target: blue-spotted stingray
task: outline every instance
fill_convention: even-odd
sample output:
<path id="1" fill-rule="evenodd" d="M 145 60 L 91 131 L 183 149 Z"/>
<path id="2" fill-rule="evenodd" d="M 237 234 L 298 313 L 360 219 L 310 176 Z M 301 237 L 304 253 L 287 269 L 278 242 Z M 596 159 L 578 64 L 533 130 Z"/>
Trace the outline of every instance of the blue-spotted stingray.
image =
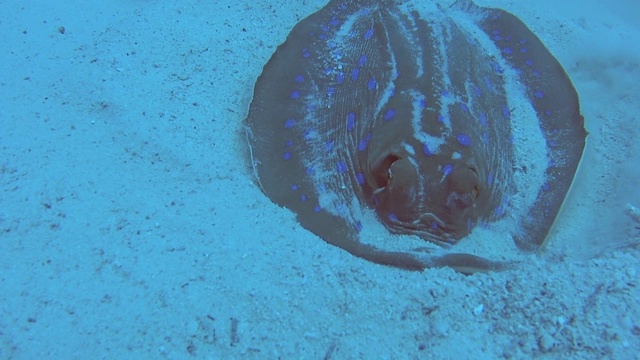
<path id="1" fill-rule="evenodd" d="M 512 222 L 509 233 L 495 233 L 496 237 L 511 236 L 521 250 L 534 250 L 542 247 L 567 194 L 583 152 L 586 136 L 577 93 L 562 66 L 532 31 L 515 16 L 500 9 L 478 7 L 469 0 L 460 0 L 449 6 L 426 0 L 332 0 L 322 9 L 299 22 L 269 60 L 258 79 L 245 125 L 253 169 L 259 186 L 272 201 L 293 211 L 301 225 L 327 242 L 372 262 L 409 269 L 449 266 L 463 272 L 504 269 L 511 263 L 455 251 L 455 244 L 478 228 L 506 219 Z M 409 238 L 440 245 L 441 251 L 427 250 Z"/>

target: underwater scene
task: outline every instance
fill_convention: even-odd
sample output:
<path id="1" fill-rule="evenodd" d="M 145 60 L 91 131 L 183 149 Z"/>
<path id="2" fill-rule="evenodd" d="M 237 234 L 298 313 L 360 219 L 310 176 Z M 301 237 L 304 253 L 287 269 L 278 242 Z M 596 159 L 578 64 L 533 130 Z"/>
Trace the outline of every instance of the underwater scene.
<path id="1" fill-rule="evenodd" d="M 636 359 L 640 349 L 640 14 L 637 1 L 399 0 L 323 0 L 50 2 L 6 0 L 0 3 L 0 92 L 0 359 Z"/>

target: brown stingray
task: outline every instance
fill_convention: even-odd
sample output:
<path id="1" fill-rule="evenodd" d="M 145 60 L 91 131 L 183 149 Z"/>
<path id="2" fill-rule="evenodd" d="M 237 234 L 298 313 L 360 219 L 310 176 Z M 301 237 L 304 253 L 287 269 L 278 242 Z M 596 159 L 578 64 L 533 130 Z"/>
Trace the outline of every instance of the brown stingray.
<path id="1" fill-rule="evenodd" d="M 253 99 L 245 123 L 253 167 L 261 188 L 272 201 L 295 212 L 300 224 L 325 240 L 371 262 L 412 269 L 449 265 L 463 272 L 503 268 L 505 264 L 466 254 L 455 253 L 453 245 L 472 232 L 475 227 L 513 217 L 512 236 L 522 249 L 537 249 L 543 244 L 570 186 L 583 151 L 586 135 L 575 89 L 557 60 L 518 18 L 502 10 L 478 7 L 466 0 L 445 9 L 425 0 L 332 0 L 324 8 L 298 23 L 264 68 L 256 84 Z M 392 234 L 411 234 L 449 250 L 441 252 L 423 252 L 415 242 Z"/>

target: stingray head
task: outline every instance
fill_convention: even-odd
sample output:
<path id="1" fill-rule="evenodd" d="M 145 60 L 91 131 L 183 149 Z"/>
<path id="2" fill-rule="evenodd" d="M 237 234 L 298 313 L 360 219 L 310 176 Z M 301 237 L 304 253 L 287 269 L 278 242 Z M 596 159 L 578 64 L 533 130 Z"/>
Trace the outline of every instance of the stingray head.
<path id="1" fill-rule="evenodd" d="M 371 193 L 373 205 L 381 219 L 390 230 L 397 233 L 411 233 L 441 245 L 452 244 L 469 233 L 477 220 L 479 207 L 478 203 L 483 192 L 476 168 L 472 165 L 462 162 L 438 162 L 437 156 L 427 159 L 417 159 L 411 155 L 395 152 L 386 155 L 372 167 L 372 171 L 374 182 Z"/>

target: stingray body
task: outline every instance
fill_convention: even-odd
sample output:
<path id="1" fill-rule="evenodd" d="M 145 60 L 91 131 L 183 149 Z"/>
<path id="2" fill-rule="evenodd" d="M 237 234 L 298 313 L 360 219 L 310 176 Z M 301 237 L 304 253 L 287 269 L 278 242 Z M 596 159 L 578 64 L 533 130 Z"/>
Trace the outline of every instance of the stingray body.
<path id="1" fill-rule="evenodd" d="M 298 23 L 264 68 L 256 84 L 254 95 L 245 124 L 253 167 L 260 186 L 271 200 L 296 212 L 300 224 L 330 243 L 373 262 L 412 269 L 450 265 L 460 270 L 500 268 L 502 264 L 472 255 L 452 252 L 453 246 L 476 228 L 508 217 L 515 218 L 511 236 L 522 249 L 536 249 L 544 242 L 570 186 L 584 147 L 586 135 L 576 93 L 564 70 L 535 35 L 516 17 L 500 9 L 483 8 L 462 0 L 447 8 L 425 0 L 332 0 L 324 8 Z M 414 243 L 396 234 L 411 235 L 449 249 L 445 252 L 424 252 Z"/>

